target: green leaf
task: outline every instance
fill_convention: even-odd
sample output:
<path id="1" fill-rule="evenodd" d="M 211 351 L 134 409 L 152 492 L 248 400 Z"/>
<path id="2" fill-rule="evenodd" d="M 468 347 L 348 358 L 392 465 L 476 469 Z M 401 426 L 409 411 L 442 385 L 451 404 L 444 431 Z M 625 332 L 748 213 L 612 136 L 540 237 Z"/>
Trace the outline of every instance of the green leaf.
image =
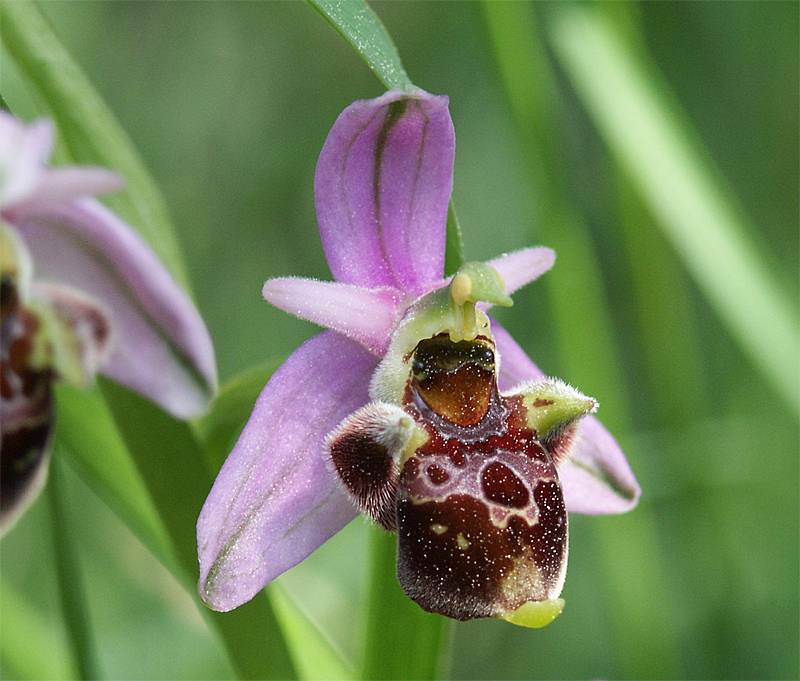
<path id="1" fill-rule="evenodd" d="M 396 47 L 381 21 L 369 6 L 362 0 L 308 0 L 309 4 L 349 43 L 387 88 L 411 91 L 415 89 L 402 64 Z"/>
<path id="2" fill-rule="evenodd" d="M 6 579 L 0 579 L 0 609 L 2 613 L 2 636 L 0 636 L 0 654 L 4 668 L 4 678 L 51 679 L 76 679 L 78 675 L 71 663 L 72 658 L 63 638 L 57 634 L 50 618 L 38 612 L 14 588 Z"/>
<path id="3" fill-rule="evenodd" d="M 174 419 L 143 398 L 109 381 L 101 380 L 101 388 L 124 441 L 139 470 L 175 548 L 175 556 L 193 593 L 197 564 L 195 522 L 213 481 L 201 458 L 201 445 L 187 423 Z M 217 629 L 225 642 L 232 663 L 243 678 L 281 679 L 294 677 L 293 665 L 286 649 L 280 629 L 267 597 L 263 595 L 230 613 L 214 613 L 203 609 L 204 614 Z"/>
<path id="4" fill-rule="evenodd" d="M 776 283 L 753 241 L 756 231 L 743 216 L 695 142 L 695 133 L 667 96 L 669 89 L 654 66 L 642 60 L 643 52 L 626 49 L 624 35 L 605 16 L 589 7 L 569 6 L 555 10 L 551 29 L 555 50 L 585 106 L 608 145 L 641 194 L 691 275 L 744 351 L 789 405 L 800 411 L 796 358 L 800 342 L 800 324 L 786 293 Z"/>
<path id="5" fill-rule="evenodd" d="M 106 504 L 115 511 L 147 548 L 175 574 L 179 574 L 169 537 L 150 494 L 114 424 L 112 416 L 98 388 L 83 390 L 62 384 L 56 384 L 57 409 L 56 444 L 59 451 Z"/>
<path id="6" fill-rule="evenodd" d="M 0 4 L 0 34 L 5 48 L 34 86 L 54 117 L 69 154 L 76 162 L 103 166 L 119 173 L 126 182 L 125 191 L 107 198 L 107 203 L 144 237 L 185 288 L 188 280 L 174 231 L 163 199 L 130 140 L 105 103 L 63 46 L 34 2 L 22 0 Z"/>
<path id="7" fill-rule="evenodd" d="M 187 425 L 174 420 L 144 400 L 109 382 L 104 382 L 103 389 L 115 407 L 113 416 L 98 388 L 83 391 L 61 385 L 57 388 L 58 407 L 57 446 L 87 482 L 187 589 L 209 623 L 222 637 L 233 666 L 243 678 L 292 678 L 292 668 L 266 594 L 261 595 L 231 613 L 213 613 L 201 604 L 196 594 L 195 518 L 212 482 L 200 458 L 200 448 Z M 121 431 L 135 436 L 125 441 L 114 423 L 114 415 L 127 424 Z"/>
<path id="8" fill-rule="evenodd" d="M 69 504 L 65 502 L 60 466 L 62 465 L 58 451 L 51 464 L 46 490 L 51 513 L 51 528 L 59 593 L 65 625 L 79 672 L 79 677 L 85 680 L 99 678 L 94 642 L 84 596 L 85 590 L 79 558 L 76 554 L 72 538 Z"/>
<path id="9" fill-rule="evenodd" d="M 272 584 L 269 588 L 270 597 L 287 640 L 300 679 L 311 681 L 318 679 L 325 679 L 331 681 L 349 681 L 355 678 L 355 673 L 332 643 L 317 626 L 293 601 L 288 593 L 277 584 Z"/>

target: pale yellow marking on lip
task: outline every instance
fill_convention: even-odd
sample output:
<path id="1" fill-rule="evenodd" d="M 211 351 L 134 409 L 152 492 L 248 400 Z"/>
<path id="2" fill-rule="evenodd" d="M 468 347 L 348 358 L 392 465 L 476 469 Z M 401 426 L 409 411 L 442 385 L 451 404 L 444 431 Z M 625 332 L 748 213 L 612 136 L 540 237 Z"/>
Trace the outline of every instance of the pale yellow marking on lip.
<path id="1" fill-rule="evenodd" d="M 440 535 L 444 534 L 448 529 L 448 527 L 437 523 L 435 523 L 430 526 L 430 528 L 435 534 Z"/>
<path id="2" fill-rule="evenodd" d="M 469 549 L 470 543 L 462 533 L 458 533 L 455 540 L 457 545 L 459 549 L 463 551 Z"/>
<path id="3" fill-rule="evenodd" d="M 516 625 L 531 628 L 541 628 L 546 626 L 559 616 L 563 610 L 565 603 L 562 598 L 539 601 L 530 601 L 525 603 L 515 610 L 499 615 L 499 618 Z"/>

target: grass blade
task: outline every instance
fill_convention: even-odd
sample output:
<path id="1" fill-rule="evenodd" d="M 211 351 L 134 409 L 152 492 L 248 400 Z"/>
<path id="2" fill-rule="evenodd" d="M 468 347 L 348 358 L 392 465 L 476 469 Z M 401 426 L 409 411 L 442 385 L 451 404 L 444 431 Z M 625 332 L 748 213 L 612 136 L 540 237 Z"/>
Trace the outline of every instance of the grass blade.
<path id="1" fill-rule="evenodd" d="M 51 464 L 48 483 L 46 488 L 51 514 L 52 533 L 58 586 L 64 620 L 80 679 L 86 680 L 99 678 L 90 621 L 85 601 L 83 577 L 71 534 L 68 505 L 63 497 L 65 491 L 61 482 L 60 457 L 56 456 Z"/>
<path id="2" fill-rule="evenodd" d="M 195 522 L 211 484 L 211 477 L 201 458 L 202 448 L 188 424 L 174 419 L 141 397 L 113 383 L 103 380 L 101 388 L 124 441 L 139 470 L 174 546 L 176 559 L 184 574 L 184 581 L 193 593 L 197 570 L 197 558 L 195 540 Z M 224 640 L 234 666 L 243 678 L 281 679 L 294 677 L 294 670 L 279 627 L 267 598 L 260 597 L 230 613 L 203 612 L 219 631 Z"/>
<path id="3" fill-rule="evenodd" d="M 324 678 L 328 681 L 350 681 L 355 678 L 355 673 L 329 640 L 318 628 L 314 622 L 300 610 L 287 593 L 277 584 L 273 584 L 269 588 L 272 603 L 286 636 L 300 678 L 304 681 L 313 681 Z"/>
<path id="4" fill-rule="evenodd" d="M 49 618 L 40 613 L 27 602 L 15 589 L 7 579 L 0 579 L 0 608 L 2 612 L 2 636 L 0 636 L 0 655 L 3 665 L 3 678 L 44 679 L 78 679 L 77 670 L 71 665 L 72 657 L 61 635 L 57 634 Z"/>
<path id="5" fill-rule="evenodd" d="M 411 91 L 415 89 L 402 64 L 397 49 L 383 24 L 371 8 L 362 0 L 307 0 L 311 6 L 345 39 L 387 88 Z"/>
<path id="6" fill-rule="evenodd" d="M 624 49 L 624 40 L 617 29 L 604 15 L 587 7 L 569 6 L 555 10 L 551 30 L 556 52 L 601 134 L 657 218 L 665 234 L 699 286 L 739 344 L 784 400 L 795 410 L 800 410 L 797 364 L 800 325 L 788 297 L 773 278 L 751 238 L 755 231 L 742 215 L 707 162 L 682 116 L 672 113 L 674 107 L 666 101 L 667 87 L 653 66 L 636 59 L 633 51 Z"/>
<path id="7" fill-rule="evenodd" d="M 126 523 L 149 550 L 176 575 L 178 573 L 171 543 L 163 523 L 144 482 L 114 424 L 111 415 L 98 389 L 82 390 L 62 384 L 56 384 L 57 408 L 56 444 L 64 457 L 106 504 Z"/>

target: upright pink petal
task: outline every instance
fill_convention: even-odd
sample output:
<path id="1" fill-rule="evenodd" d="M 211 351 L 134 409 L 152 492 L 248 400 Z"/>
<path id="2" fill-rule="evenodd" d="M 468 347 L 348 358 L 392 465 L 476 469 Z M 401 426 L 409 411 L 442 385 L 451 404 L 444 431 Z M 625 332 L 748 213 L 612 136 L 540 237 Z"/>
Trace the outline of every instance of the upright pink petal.
<path id="1" fill-rule="evenodd" d="M 177 417 L 188 418 L 203 412 L 216 386 L 216 368 L 211 341 L 200 315 L 185 292 L 181 289 L 148 246 L 126 225 L 96 201 L 85 199 L 40 208 L 14 223 L 32 252 L 35 279 L 67 284 L 87 293 L 102 303 L 109 313 L 113 327 L 114 344 L 103 372 L 112 378 L 143 394 Z"/>
<path id="2" fill-rule="evenodd" d="M 376 99 L 355 102 L 340 115 L 330 132 L 319 159 L 315 183 L 317 214 L 323 246 L 333 275 L 339 281 L 369 287 L 391 286 L 407 292 L 421 292 L 429 283 L 442 277 L 443 272 L 447 208 L 451 191 L 455 143 L 447 97 L 431 95 L 421 91 L 413 94 L 391 91 Z"/>
<path id="3" fill-rule="evenodd" d="M 392 288 L 371 289 L 337 282 L 327 282 L 296 277 L 286 277 L 267 280 L 262 290 L 263 297 L 274 306 L 298 317 L 338 332 L 359 343 L 376 355 L 382 355 L 388 346 L 391 331 L 401 315 L 403 296 L 401 292 Z"/>
<path id="4" fill-rule="evenodd" d="M 329 330 L 311 339 L 292 354 L 264 388 L 235 447 L 219 473 L 198 520 L 197 535 L 200 566 L 199 592 L 204 601 L 215 610 L 228 611 L 251 599 L 264 585 L 303 559 L 357 515 L 323 455 L 324 438 L 348 415 L 367 403 L 369 378 L 379 360 L 354 342 Z"/>
<path id="5" fill-rule="evenodd" d="M 571 512 L 590 514 L 624 513 L 637 505 L 641 490 L 620 446 L 595 416 L 588 416 L 580 422 L 575 443 L 569 457 L 559 467 L 559 474 L 562 484 L 567 510 Z M 509 390 L 520 383 L 541 378 L 545 375 L 533 362 L 501 325 L 492 319 L 492 328 L 500 358 L 499 388 L 503 391 Z"/>

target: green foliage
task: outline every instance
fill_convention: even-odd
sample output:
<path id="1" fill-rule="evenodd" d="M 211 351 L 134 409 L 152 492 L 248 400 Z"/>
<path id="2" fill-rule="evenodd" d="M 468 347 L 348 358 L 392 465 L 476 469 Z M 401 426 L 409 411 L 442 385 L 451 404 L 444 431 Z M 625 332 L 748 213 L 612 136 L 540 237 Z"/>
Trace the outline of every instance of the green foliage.
<path id="1" fill-rule="evenodd" d="M 383 24 L 371 8 L 362 0 L 308 0 L 310 4 L 351 46 L 368 65 L 387 89 L 398 89 L 412 92 L 415 87 L 406 73 L 395 45 Z"/>
<path id="2" fill-rule="evenodd" d="M 61 480 L 61 461 L 57 459 L 51 465 L 46 493 L 48 497 L 52 520 L 52 535 L 61 604 L 66 627 L 81 679 L 86 680 L 98 678 L 98 671 L 93 639 L 90 633 L 90 621 L 86 605 L 84 580 L 76 550 L 75 538 L 71 525 L 72 520 L 70 510 L 65 502 L 63 484 Z"/>
<path id="3" fill-rule="evenodd" d="M 777 283 L 750 235 L 754 232 L 694 144 L 694 136 L 681 116 L 668 104 L 669 91 L 657 73 L 635 50 L 627 49 L 623 37 L 610 21 L 591 9 L 572 7 L 554 13 L 553 35 L 557 52 L 594 120 L 611 149 L 649 205 L 685 265 L 733 335 L 781 395 L 796 410 L 800 409 L 796 360 L 800 342 L 800 325 L 795 306 Z"/>

